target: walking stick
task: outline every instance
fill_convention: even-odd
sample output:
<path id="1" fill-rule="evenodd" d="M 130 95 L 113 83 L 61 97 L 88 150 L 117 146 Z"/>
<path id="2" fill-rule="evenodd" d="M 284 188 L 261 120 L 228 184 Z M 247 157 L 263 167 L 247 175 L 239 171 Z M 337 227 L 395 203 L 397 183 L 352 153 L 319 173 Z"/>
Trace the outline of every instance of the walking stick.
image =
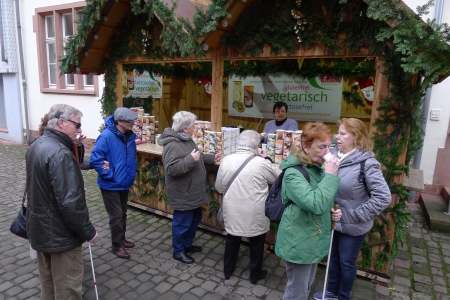
<path id="1" fill-rule="evenodd" d="M 97 284 L 96 281 L 94 269 L 92 254 L 91 245 L 92 244 L 88 243 L 89 245 L 90 258 L 91 262 L 92 272 L 94 284 L 95 289 L 96 299 L 98 300 Z"/>
<path id="2" fill-rule="evenodd" d="M 329 266 L 329 262 L 331 254 L 332 244 L 333 240 L 333 236 L 335 228 L 335 221 L 332 221 L 331 232 L 330 244 L 328 256 L 328 259 L 326 267 L 325 281 L 324 284 L 322 296 L 322 300 L 326 300 L 325 296 L 327 283 Z M 337 210 L 339 207 L 338 203 L 337 205 L 336 203 L 333 208 L 335 210 Z"/>

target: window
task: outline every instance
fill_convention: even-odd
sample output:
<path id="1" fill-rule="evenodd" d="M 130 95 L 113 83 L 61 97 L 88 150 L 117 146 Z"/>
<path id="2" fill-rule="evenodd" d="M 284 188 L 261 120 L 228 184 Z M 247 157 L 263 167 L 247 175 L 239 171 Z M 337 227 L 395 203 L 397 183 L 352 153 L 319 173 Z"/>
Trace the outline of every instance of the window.
<path id="1" fill-rule="evenodd" d="M 66 54 L 64 48 L 67 44 L 69 39 L 77 30 L 75 21 L 78 17 L 77 11 L 85 6 L 86 2 L 78 2 L 40 8 L 35 9 L 35 30 L 37 38 L 37 43 L 41 92 L 46 93 L 80 94 L 98 96 L 98 76 L 95 74 L 84 75 L 72 74 L 59 75 L 59 57 Z"/>

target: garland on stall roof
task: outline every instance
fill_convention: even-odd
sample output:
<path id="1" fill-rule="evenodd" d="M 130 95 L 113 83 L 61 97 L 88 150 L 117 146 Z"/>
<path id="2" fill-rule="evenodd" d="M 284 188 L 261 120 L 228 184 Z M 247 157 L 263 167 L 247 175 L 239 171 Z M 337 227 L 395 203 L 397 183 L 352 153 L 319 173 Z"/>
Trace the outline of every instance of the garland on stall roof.
<path id="1" fill-rule="evenodd" d="M 266 43 L 273 53 L 292 53 L 298 50 L 299 42 L 308 49 L 317 43 L 325 46 L 327 54 L 358 51 L 362 47 L 375 54 L 384 53 L 383 60 L 387 67 L 386 74 L 392 86 L 389 96 L 381 101 L 374 136 L 376 157 L 386 168 L 384 172 L 392 193 L 398 200 L 398 204 L 386 210 L 374 227 L 362 249 L 363 256 L 360 265 L 365 268 L 373 264 L 378 269 L 398 252 L 398 246 L 403 243 L 409 215 L 405 210 L 405 202 L 408 194 L 403 185 L 394 182 L 394 176 L 409 172 L 406 164 L 397 164 L 402 152 L 407 148 L 406 159 L 407 164 L 422 145 L 420 124 L 422 120 L 420 109 L 424 91 L 441 75 L 446 73 L 450 64 L 450 27 L 446 24 L 439 25 L 432 21 L 423 22 L 420 18 L 429 7 L 430 3 L 419 8 L 419 14 L 415 15 L 397 5 L 400 0 L 373 0 L 369 1 L 347 0 L 259 0 L 257 4 L 248 7 L 233 28 L 222 36 L 221 45 L 233 47 L 239 52 L 255 56 L 262 52 Z M 203 56 L 203 51 L 196 41 L 200 35 L 216 29 L 218 17 L 226 15 L 223 0 L 213 0 L 206 13 L 196 11 L 192 28 L 186 19 L 177 24 L 173 8 L 169 9 L 162 0 L 146 1 L 133 0 L 132 5 L 134 17 L 121 24 L 118 35 L 112 38 L 108 55 L 103 62 L 106 71 L 104 92 L 100 100 L 104 116 L 113 114 L 116 104 L 116 62 L 135 56 L 154 58 L 191 55 Z M 275 72 L 291 74 L 296 67 L 303 76 L 310 77 L 326 74 L 365 78 L 362 74 L 354 75 L 337 60 L 335 64 L 324 64 L 304 59 L 301 69 L 290 61 L 291 65 L 282 67 L 268 62 L 240 61 L 236 64 L 225 63 L 225 75 L 258 76 Z M 100 9 L 106 0 L 90 0 L 80 14 L 78 34 L 69 40 L 66 57 L 61 60 L 61 72 L 66 72 L 73 63 L 77 64 L 76 51 L 84 46 L 84 40 L 96 20 L 100 18 Z M 195 78 L 203 72 L 211 74 L 210 64 L 184 70 L 186 78 Z M 390 213 L 395 221 L 394 242 L 390 244 L 384 229 L 392 226 L 387 217 Z M 162 38 L 148 42 L 149 33 L 155 33 Z M 372 258 L 372 247 L 382 245 L 381 250 Z M 355 106 L 358 102 L 351 89 L 348 96 Z M 174 73 L 165 67 L 152 65 L 152 67 Z M 142 28 L 146 31 L 146 43 L 142 41 Z M 188 31 L 188 36 L 183 34 L 184 29 Z M 350 13 L 353 18 L 345 18 Z M 417 79 L 411 74 L 419 74 Z M 213 208 L 209 213 L 216 213 Z M 388 21 L 393 27 L 387 26 Z"/>

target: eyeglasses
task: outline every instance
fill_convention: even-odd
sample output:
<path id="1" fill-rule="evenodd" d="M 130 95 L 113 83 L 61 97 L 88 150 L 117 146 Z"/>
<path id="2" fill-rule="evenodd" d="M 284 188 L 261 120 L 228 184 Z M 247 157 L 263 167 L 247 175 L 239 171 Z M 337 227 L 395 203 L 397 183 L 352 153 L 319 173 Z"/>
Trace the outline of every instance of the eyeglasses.
<path id="1" fill-rule="evenodd" d="M 82 125 L 82 124 L 69 119 L 66 121 L 68 121 L 74 124 L 76 128 L 76 129 L 80 129 Z"/>

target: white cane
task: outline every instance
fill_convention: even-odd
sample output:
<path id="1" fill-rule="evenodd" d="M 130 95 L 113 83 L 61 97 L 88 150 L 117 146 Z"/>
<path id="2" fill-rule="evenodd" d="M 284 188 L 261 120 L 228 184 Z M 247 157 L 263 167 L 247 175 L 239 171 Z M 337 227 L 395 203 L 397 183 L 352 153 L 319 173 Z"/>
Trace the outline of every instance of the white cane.
<path id="1" fill-rule="evenodd" d="M 326 269 L 325 279 L 322 296 L 322 300 L 326 300 L 327 299 L 325 296 L 327 283 L 329 266 L 330 262 L 331 250 L 332 248 L 333 236 L 335 228 L 335 221 L 332 221 L 331 231 L 331 235 L 330 244 L 327 262 Z M 337 210 L 339 207 L 338 203 L 337 205 L 336 203 L 333 208 L 335 210 Z"/>
<path id="2" fill-rule="evenodd" d="M 88 242 L 89 246 L 90 258 L 91 262 L 92 272 L 94 284 L 95 289 L 96 299 L 98 300 L 97 284 L 96 281 L 94 269 L 92 253 L 91 246 L 90 242 L 89 244 Z"/>

